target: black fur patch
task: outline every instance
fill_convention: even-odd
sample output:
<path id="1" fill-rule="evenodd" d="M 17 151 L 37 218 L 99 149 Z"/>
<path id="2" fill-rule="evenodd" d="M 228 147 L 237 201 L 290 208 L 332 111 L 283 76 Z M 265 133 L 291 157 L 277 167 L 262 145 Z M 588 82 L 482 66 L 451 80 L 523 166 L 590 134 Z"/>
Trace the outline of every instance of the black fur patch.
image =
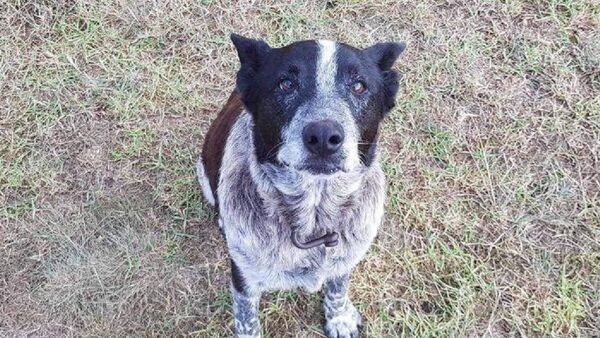
<path id="1" fill-rule="evenodd" d="M 367 88 L 367 92 L 360 98 L 352 98 L 353 94 L 349 91 L 341 91 L 351 105 L 360 134 L 359 145 L 358 145 L 361 162 L 367 166 L 371 164 L 375 156 L 379 125 L 382 120 L 395 105 L 395 97 L 399 87 L 397 73 L 390 69 L 396 59 L 404 48 L 404 44 L 388 43 L 383 43 L 361 50 L 347 45 L 341 44 L 338 50 L 338 70 L 336 82 L 341 83 L 351 83 L 357 80 L 363 81 Z"/>
<path id="2" fill-rule="evenodd" d="M 233 260 L 231 260 L 231 270 L 232 284 L 236 291 L 243 293 L 247 286 L 243 276 L 242 276 L 241 272 Z"/>

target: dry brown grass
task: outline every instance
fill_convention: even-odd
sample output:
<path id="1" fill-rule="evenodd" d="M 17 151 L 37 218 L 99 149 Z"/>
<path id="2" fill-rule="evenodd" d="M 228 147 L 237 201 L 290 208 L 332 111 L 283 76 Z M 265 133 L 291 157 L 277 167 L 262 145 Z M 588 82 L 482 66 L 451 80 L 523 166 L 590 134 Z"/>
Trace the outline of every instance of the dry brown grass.
<path id="1" fill-rule="evenodd" d="M 407 41 L 409 48 L 397 66 L 404 76 L 397 106 L 384 126 L 382 154 L 390 183 L 386 222 L 373 248 L 353 276 L 352 294 L 366 318 L 365 336 L 474 337 L 600 336 L 600 5 L 597 0 L 354 1 L 304 2 L 244 1 L 5 1 L 0 4 L 0 317 L 0 336 L 95 336 L 156 335 L 231 336 L 232 324 L 228 287 L 228 263 L 222 240 L 201 197 L 192 169 L 205 131 L 232 88 L 237 59 L 227 35 L 234 31 L 281 45 L 299 39 L 330 38 L 361 46 L 384 40 Z M 266 296 L 262 308 L 265 337 L 321 336 L 320 296 L 286 292 Z"/>

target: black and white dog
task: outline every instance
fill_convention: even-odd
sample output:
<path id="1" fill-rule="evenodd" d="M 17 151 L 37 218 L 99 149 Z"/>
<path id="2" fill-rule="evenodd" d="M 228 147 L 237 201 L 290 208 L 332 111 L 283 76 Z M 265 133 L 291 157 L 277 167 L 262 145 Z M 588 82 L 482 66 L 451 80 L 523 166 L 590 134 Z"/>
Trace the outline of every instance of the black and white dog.
<path id="1" fill-rule="evenodd" d="M 406 46 L 402 43 L 380 43 L 365 49 L 358 49 L 345 44 L 322 40 L 297 42 L 281 48 L 271 48 L 265 42 L 232 35 L 241 65 L 237 78 L 237 87 L 207 133 L 197 169 L 204 196 L 218 211 L 218 222 L 225 236 L 231 259 L 233 305 L 236 337 L 260 337 L 261 329 L 258 317 L 259 300 L 262 292 L 302 287 L 309 292 L 319 291 L 324 284 L 325 331 L 328 337 L 357 337 L 362 318 L 348 298 L 349 273 L 364 256 L 375 236 L 382 220 L 384 208 L 385 180 L 376 152 L 379 124 L 393 106 L 398 88 L 398 74 L 390 68 Z"/>

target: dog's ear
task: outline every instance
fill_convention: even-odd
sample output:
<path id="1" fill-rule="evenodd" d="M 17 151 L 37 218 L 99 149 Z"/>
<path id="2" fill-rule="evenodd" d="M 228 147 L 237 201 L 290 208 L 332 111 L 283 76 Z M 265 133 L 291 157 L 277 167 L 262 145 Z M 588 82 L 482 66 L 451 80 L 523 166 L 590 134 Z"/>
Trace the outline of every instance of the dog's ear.
<path id="1" fill-rule="evenodd" d="M 271 48 L 264 41 L 247 38 L 236 34 L 231 34 L 230 37 L 237 51 L 240 62 L 242 68 L 248 67 L 256 71 L 261 66 L 261 62 L 265 56 Z"/>
<path id="2" fill-rule="evenodd" d="M 265 57 L 269 52 L 271 48 L 264 41 L 247 38 L 236 34 L 231 34 L 230 37 L 237 51 L 241 66 L 237 78 L 237 85 L 238 89 L 242 94 L 244 96 L 248 88 L 251 81 L 256 73 L 261 67 Z"/>
<path id="3" fill-rule="evenodd" d="M 399 87 L 399 81 L 400 75 L 396 71 L 390 70 L 383 72 L 383 80 L 384 86 L 383 90 L 384 116 L 395 106 L 395 100 Z"/>
<path id="4" fill-rule="evenodd" d="M 365 49 L 364 50 L 367 56 L 376 62 L 379 67 L 381 71 L 386 71 L 390 70 L 396 60 L 406 47 L 406 44 L 402 42 L 400 43 L 395 43 L 378 43 L 372 46 Z"/>
<path id="5" fill-rule="evenodd" d="M 373 60 L 378 66 L 382 74 L 384 87 L 383 90 L 383 99 L 384 109 L 383 113 L 386 114 L 395 106 L 395 97 L 399 87 L 399 74 L 391 68 L 396 60 L 406 47 L 406 43 L 379 43 L 365 49 L 364 50 L 367 56 Z"/>

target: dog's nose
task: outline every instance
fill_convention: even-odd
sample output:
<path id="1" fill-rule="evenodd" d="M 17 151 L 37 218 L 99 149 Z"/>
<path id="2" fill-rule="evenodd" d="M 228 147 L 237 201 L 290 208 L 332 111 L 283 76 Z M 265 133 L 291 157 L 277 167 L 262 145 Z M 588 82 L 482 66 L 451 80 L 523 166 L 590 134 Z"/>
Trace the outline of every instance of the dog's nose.
<path id="1" fill-rule="evenodd" d="M 311 153 L 322 156 L 328 156 L 334 154 L 340 149 L 344 139 L 344 134 L 342 126 L 337 122 L 329 120 L 321 120 L 323 121 L 312 122 L 306 125 L 303 130 L 303 141 L 306 147 Z"/>

